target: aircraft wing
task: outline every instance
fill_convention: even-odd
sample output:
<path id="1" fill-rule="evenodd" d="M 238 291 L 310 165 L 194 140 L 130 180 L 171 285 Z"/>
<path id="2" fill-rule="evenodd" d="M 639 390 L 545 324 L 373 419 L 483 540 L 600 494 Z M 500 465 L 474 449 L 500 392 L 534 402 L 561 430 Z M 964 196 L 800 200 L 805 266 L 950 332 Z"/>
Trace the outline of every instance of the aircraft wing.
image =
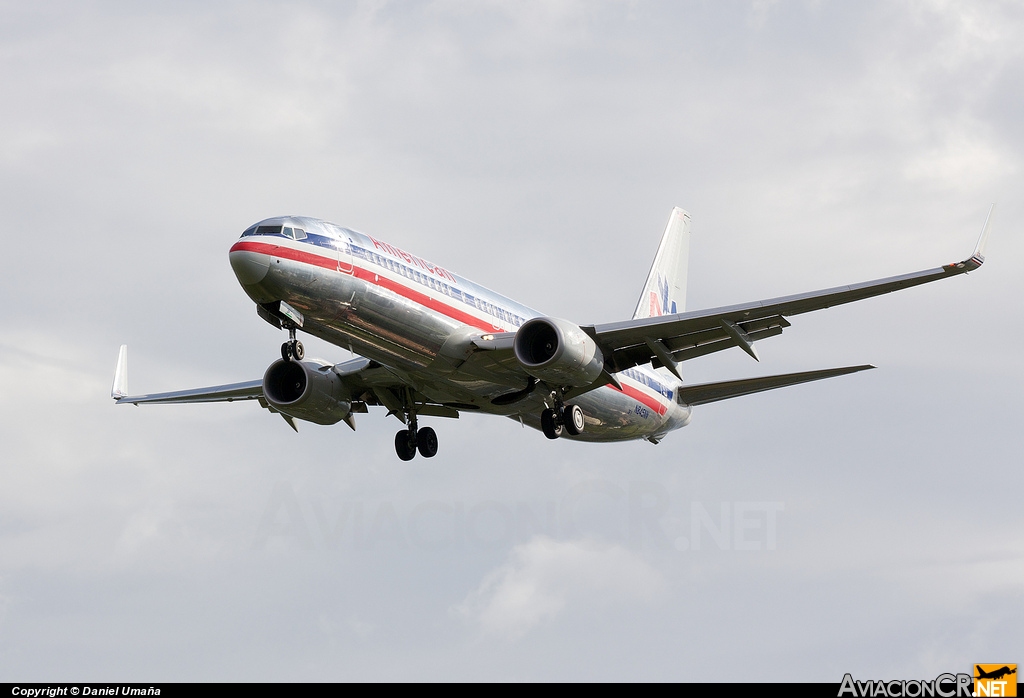
<path id="1" fill-rule="evenodd" d="M 650 362 L 657 366 L 664 366 L 678 375 L 675 363 L 738 346 L 757 360 L 753 342 L 781 333 L 790 324 L 786 317 L 852 302 L 959 275 L 978 269 L 984 261 L 984 248 L 990 228 L 993 204 L 973 255 L 967 260 L 928 270 L 851 285 L 743 304 L 665 316 L 583 327 L 603 351 L 608 369 L 615 372 Z"/>
<path id="2" fill-rule="evenodd" d="M 166 404 L 228 402 L 263 398 L 262 381 L 258 380 L 194 389 L 150 394 L 128 395 L 128 345 L 121 345 L 111 390 L 111 396 L 117 404 Z"/>
<path id="3" fill-rule="evenodd" d="M 849 374 L 875 368 L 870 365 L 855 366 L 736 380 L 724 382 L 680 386 L 677 390 L 681 401 L 689 405 L 699 405 L 775 389 Z"/>
<path id="4" fill-rule="evenodd" d="M 321 370 L 331 370 L 345 382 L 353 398 L 352 412 L 367 412 L 366 405 L 385 405 L 400 421 L 407 401 L 415 404 L 417 415 L 459 418 L 459 409 L 452 407 L 433 403 L 414 389 L 407 380 L 387 367 L 362 357 L 334 365 L 316 360 L 311 360 L 321 364 Z M 280 412 L 265 399 L 262 379 L 222 385 L 161 393 L 129 395 L 127 385 L 127 345 L 121 345 L 111 393 L 116 404 L 174 404 L 224 402 L 258 400 L 261 406 L 273 412 Z M 295 419 L 282 413 L 286 421 L 297 431 Z M 346 422 L 354 429 L 354 422 L 346 418 Z"/>
<path id="5" fill-rule="evenodd" d="M 263 398 L 262 379 L 244 382 L 187 390 L 131 396 L 121 396 L 113 395 L 117 404 L 127 403 L 136 405 L 149 403 L 158 404 L 162 403 L 167 404 L 223 402 L 258 399 Z"/>

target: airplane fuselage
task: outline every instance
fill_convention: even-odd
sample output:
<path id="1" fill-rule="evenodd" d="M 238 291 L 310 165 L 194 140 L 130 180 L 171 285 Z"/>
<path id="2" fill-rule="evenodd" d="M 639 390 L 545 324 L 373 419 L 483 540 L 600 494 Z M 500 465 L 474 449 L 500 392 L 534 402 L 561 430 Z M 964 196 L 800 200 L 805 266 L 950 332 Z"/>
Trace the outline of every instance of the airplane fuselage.
<path id="1" fill-rule="evenodd" d="M 540 430 L 540 412 L 552 404 L 550 395 L 540 388 L 507 405 L 499 398 L 526 388 L 519 365 L 505 365 L 490 352 L 476 350 L 473 342 L 504 332 L 515 332 L 523 323 L 541 313 L 372 236 L 310 217 L 269 218 L 247 229 L 230 250 L 230 262 L 243 289 L 257 305 L 284 301 L 304 314 L 303 331 L 381 364 L 434 403 L 510 417 Z M 648 367 L 638 366 L 616 374 L 622 390 L 610 385 L 583 394 L 572 400 L 582 408 L 587 423 L 582 435 L 567 437 L 583 441 L 654 440 L 689 423 L 692 408 L 677 401 L 678 381 Z"/>

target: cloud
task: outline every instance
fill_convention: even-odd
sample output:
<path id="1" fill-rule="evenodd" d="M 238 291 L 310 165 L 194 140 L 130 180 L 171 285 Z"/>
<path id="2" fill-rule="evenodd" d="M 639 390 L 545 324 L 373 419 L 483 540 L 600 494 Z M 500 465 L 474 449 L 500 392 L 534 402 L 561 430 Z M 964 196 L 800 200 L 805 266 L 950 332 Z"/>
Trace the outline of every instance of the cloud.
<path id="1" fill-rule="evenodd" d="M 454 611 L 477 624 L 486 633 L 516 640 L 535 627 L 561 614 L 572 605 L 593 607 L 625 602 L 651 602 L 665 590 L 666 581 L 661 573 L 637 555 L 619 546 L 603 548 L 578 541 L 558 541 L 545 536 L 538 536 L 512 549 L 506 562 L 485 576 L 481 584 Z"/>

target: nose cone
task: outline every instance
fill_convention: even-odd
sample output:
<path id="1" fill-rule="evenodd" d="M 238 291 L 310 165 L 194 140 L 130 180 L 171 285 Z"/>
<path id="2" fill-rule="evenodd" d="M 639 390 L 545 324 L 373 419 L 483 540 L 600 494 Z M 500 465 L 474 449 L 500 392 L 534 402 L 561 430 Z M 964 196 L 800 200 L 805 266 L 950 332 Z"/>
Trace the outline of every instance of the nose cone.
<path id="1" fill-rule="evenodd" d="M 259 284 L 267 276 L 269 268 L 269 257 L 264 254 L 244 249 L 244 243 L 236 243 L 229 253 L 230 264 L 240 284 L 244 286 Z"/>

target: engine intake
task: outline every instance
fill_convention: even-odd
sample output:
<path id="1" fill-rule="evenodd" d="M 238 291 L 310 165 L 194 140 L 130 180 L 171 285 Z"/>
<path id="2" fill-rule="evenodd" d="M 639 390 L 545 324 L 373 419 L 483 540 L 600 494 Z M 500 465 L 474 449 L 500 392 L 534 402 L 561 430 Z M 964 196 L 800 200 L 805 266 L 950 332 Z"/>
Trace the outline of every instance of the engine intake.
<path id="1" fill-rule="evenodd" d="M 278 360 L 269 367 L 263 378 L 263 391 L 265 399 L 275 409 L 292 417 L 323 425 L 334 424 L 348 416 L 351 410 L 350 397 L 341 379 L 329 367 L 316 363 Z"/>
<path id="2" fill-rule="evenodd" d="M 584 387 L 594 382 L 603 370 L 604 357 L 594 341 L 575 324 L 556 318 L 535 318 L 524 323 L 516 333 L 513 347 L 517 359 L 529 375 L 554 385 Z"/>

